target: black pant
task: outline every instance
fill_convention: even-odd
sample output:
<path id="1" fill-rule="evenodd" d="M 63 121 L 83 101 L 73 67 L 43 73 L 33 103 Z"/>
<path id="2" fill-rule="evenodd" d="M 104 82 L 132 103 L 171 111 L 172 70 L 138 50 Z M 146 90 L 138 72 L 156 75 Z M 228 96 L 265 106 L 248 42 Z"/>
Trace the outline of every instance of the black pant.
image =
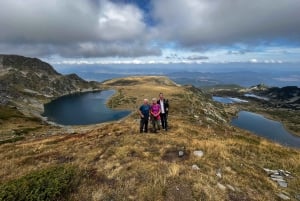
<path id="1" fill-rule="evenodd" d="M 160 113 L 161 122 L 162 124 L 162 128 L 167 130 L 168 129 L 167 122 L 167 114 L 165 113 Z"/>
<path id="2" fill-rule="evenodd" d="M 148 130 L 148 118 L 141 118 L 140 123 L 140 133 L 144 132 L 142 131 L 144 130 L 147 134 Z"/>

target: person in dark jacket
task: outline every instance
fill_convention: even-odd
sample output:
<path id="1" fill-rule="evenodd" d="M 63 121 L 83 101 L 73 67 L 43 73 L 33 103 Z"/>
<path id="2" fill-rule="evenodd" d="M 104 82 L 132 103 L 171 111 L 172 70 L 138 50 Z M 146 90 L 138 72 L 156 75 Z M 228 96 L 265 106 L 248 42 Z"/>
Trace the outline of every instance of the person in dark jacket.
<path id="1" fill-rule="evenodd" d="M 156 102 L 160 105 L 161 109 L 160 116 L 162 127 L 163 129 L 167 131 L 168 129 L 168 124 L 167 120 L 168 118 L 169 104 L 168 100 L 165 99 L 162 92 L 161 94 L 160 92 L 159 96 L 159 100 Z"/>
<path id="2" fill-rule="evenodd" d="M 144 99 L 143 103 L 144 104 L 140 106 L 139 111 L 138 111 L 141 118 L 140 123 L 140 133 L 142 133 L 144 131 L 146 134 L 148 131 L 148 124 L 150 112 L 150 105 L 148 103 L 148 99 Z"/>

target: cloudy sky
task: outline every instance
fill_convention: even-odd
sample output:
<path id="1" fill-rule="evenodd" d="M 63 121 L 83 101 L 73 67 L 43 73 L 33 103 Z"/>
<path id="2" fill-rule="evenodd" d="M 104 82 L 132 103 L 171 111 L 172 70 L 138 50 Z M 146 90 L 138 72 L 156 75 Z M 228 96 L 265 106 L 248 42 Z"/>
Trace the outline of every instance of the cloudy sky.
<path id="1" fill-rule="evenodd" d="M 53 63 L 164 63 L 241 62 L 262 62 L 267 63 L 300 62 L 300 0 L 162 0 L 35 0 L 0 0 L 0 54 L 17 54 L 41 58 Z"/>

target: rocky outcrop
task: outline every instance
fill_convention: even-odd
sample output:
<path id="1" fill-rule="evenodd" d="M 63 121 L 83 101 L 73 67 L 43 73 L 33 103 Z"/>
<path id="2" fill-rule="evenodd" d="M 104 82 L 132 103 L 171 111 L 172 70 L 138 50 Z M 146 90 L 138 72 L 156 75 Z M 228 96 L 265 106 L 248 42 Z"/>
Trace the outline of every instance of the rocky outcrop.
<path id="1" fill-rule="evenodd" d="M 266 88 L 259 90 L 252 90 L 253 93 L 259 96 L 266 97 L 268 98 L 267 104 L 271 104 L 271 106 L 276 107 L 293 109 L 300 110 L 300 89 L 296 86 L 287 86 L 280 88 L 276 87 Z"/>

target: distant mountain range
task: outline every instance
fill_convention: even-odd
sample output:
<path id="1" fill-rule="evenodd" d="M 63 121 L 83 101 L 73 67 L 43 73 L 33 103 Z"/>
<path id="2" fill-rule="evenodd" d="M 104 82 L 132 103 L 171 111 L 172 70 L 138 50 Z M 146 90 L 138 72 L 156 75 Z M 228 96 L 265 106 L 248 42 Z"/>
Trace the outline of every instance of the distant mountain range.
<path id="1" fill-rule="evenodd" d="M 264 83 L 270 86 L 282 87 L 291 85 L 300 86 L 300 73 L 286 72 L 264 72 L 242 71 L 238 71 L 234 72 L 218 72 L 214 73 L 210 72 L 179 72 L 169 73 L 168 76 L 169 77 L 176 82 L 182 84 L 191 84 L 198 87 L 203 87 L 221 85 L 227 85 L 234 84 L 239 85 L 245 87 L 249 87 L 255 85 L 259 83 Z"/>
<path id="2" fill-rule="evenodd" d="M 290 86 L 296 86 L 300 87 L 300 71 L 299 64 L 294 63 L 272 64 L 267 64 L 231 63 L 225 64 L 166 64 L 162 64 L 124 65 L 120 64 L 116 65 L 58 65 L 54 65 L 55 69 L 62 74 L 76 73 L 81 77 L 87 80 L 103 81 L 109 79 L 125 77 L 135 75 L 139 76 L 142 75 L 161 75 L 169 77 L 178 84 L 191 84 L 198 87 L 203 87 L 219 85 L 233 85 L 231 84 L 239 85 L 243 87 L 248 87 L 262 83 L 263 83 L 269 86 L 279 87 Z"/>

